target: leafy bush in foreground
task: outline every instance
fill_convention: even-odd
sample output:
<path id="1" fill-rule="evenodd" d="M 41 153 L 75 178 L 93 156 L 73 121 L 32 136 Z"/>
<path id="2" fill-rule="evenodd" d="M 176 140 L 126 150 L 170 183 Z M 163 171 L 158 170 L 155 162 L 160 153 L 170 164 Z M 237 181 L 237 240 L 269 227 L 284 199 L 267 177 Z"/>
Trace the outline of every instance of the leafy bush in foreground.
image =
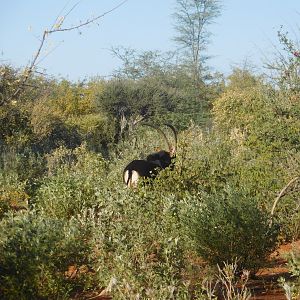
<path id="1" fill-rule="evenodd" d="M 131 192 L 122 193 L 116 196 L 111 195 L 106 204 L 97 214 L 97 223 L 95 230 L 96 260 L 95 269 L 100 271 L 96 274 L 99 282 L 109 282 L 111 278 L 115 278 L 117 282 L 112 295 L 118 299 L 168 299 L 174 297 L 182 299 L 188 299 L 188 282 L 183 279 L 183 272 L 186 266 L 184 258 L 184 239 L 173 215 L 173 199 L 166 197 L 158 198 L 145 190 L 140 193 Z"/>
<path id="2" fill-rule="evenodd" d="M 70 265 L 77 266 L 88 265 L 89 253 L 91 249 L 88 239 L 88 230 L 75 220 L 65 222 L 55 219 L 51 219 L 33 212 L 28 214 L 23 214 L 15 216 L 10 215 L 0 223 L 0 294 L 2 299 L 33 299 L 66 298 L 69 293 L 84 283 L 79 280 L 73 281 L 68 278 L 65 273 Z"/>
<path id="3" fill-rule="evenodd" d="M 275 248 L 278 234 L 278 225 L 274 223 L 270 225 L 269 215 L 258 207 L 256 201 L 236 191 L 229 190 L 222 194 L 217 194 L 203 197 L 202 202 L 194 212 L 190 220 L 190 230 L 194 239 L 196 248 L 198 252 L 204 259 L 213 264 L 218 264 L 222 266 L 224 262 L 229 263 L 234 263 L 237 258 L 240 269 L 255 269 L 263 264 L 270 253 Z"/>

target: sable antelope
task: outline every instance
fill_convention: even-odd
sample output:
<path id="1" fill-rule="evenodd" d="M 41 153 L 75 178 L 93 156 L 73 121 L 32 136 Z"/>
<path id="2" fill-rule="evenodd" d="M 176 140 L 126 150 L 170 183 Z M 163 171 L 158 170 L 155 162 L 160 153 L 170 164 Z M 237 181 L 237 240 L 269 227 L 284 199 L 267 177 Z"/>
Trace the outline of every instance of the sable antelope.
<path id="1" fill-rule="evenodd" d="M 174 166 L 174 158 L 176 157 L 177 139 L 177 133 L 175 129 L 172 125 L 164 124 L 169 127 L 172 131 L 174 135 L 175 145 L 173 146 L 170 144 L 165 134 L 161 129 L 151 125 L 145 124 L 146 125 L 156 129 L 160 133 L 161 133 L 168 145 L 169 151 L 161 150 L 157 152 L 148 155 L 146 160 L 134 160 L 127 165 L 124 170 L 123 175 L 123 179 L 125 184 L 129 187 L 133 187 L 137 186 L 138 181 L 140 177 L 145 178 L 155 178 L 160 171 L 168 167 L 173 168 Z"/>

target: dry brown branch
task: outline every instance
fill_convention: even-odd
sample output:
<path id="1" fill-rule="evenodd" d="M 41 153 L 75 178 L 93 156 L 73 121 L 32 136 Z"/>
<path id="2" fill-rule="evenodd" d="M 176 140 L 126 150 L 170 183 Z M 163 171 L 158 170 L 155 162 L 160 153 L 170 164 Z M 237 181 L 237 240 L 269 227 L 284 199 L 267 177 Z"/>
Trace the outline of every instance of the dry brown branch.
<path id="1" fill-rule="evenodd" d="M 300 177 L 296 176 L 298 177 L 296 177 L 289 181 L 287 185 L 281 190 L 279 194 L 276 198 L 273 204 L 273 206 L 271 210 L 271 216 L 275 215 L 274 214 L 275 209 L 277 204 L 279 200 L 287 194 L 287 189 L 299 179 L 300 179 Z"/>
<path id="2" fill-rule="evenodd" d="M 58 24 L 57 28 L 52 30 L 47 31 L 49 35 L 50 34 L 55 32 L 70 31 L 76 29 L 78 29 L 85 26 L 95 22 L 96 21 L 101 18 L 117 9 L 128 1 L 129 0 L 124 0 L 116 6 L 108 11 L 107 11 L 100 15 L 93 18 L 89 19 L 84 22 L 74 26 L 65 28 L 60 28 L 62 24 L 62 23 L 65 19 L 65 18 L 69 13 L 63 17 L 62 18 L 61 24 Z"/>
<path id="3" fill-rule="evenodd" d="M 61 18 L 57 17 L 55 21 L 50 30 L 44 30 L 43 35 L 38 48 L 30 64 L 25 68 L 22 79 L 18 87 L 10 98 L 9 100 L 18 100 L 18 99 L 23 91 L 30 76 L 33 72 L 39 62 L 43 60 L 43 58 L 38 61 L 39 59 L 46 40 L 49 35 L 58 32 L 71 31 L 88 25 L 95 22 L 106 15 L 114 11 L 120 7 L 129 0 L 124 0 L 111 9 L 107 11 L 102 14 L 90 19 L 88 19 L 84 22 L 74 26 L 63 28 L 61 27 L 67 16 L 73 11 L 80 1 L 78 2 L 63 16 Z"/>

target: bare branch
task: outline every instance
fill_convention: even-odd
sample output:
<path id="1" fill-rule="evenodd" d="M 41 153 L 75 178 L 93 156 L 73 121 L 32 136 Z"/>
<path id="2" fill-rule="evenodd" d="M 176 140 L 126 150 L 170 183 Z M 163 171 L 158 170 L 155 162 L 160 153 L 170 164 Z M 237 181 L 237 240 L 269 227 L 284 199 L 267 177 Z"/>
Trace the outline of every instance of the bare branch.
<path id="1" fill-rule="evenodd" d="M 56 32 L 69 31 L 83 27 L 95 22 L 96 21 L 101 18 L 102 18 L 106 15 L 114 11 L 120 7 L 128 1 L 129 0 L 124 0 L 116 6 L 108 11 L 107 11 L 102 14 L 91 19 L 89 19 L 84 22 L 74 26 L 70 27 L 63 28 L 59 28 L 48 31 L 48 35 L 49 34 Z M 69 13 L 66 15 L 67 16 Z"/>
<path id="2" fill-rule="evenodd" d="M 30 64 L 25 68 L 23 78 L 20 83 L 18 87 L 10 98 L 9 100 L 18 99 L 23 91 L 31 74 L 33 73 L 36 67 L 45 57 L 40 59 L 41 52 L 45 44 L 47 37 L 51 34 L 56 32 L 71 31 L 88 25 L 94 22 L 108 14 L 114 11 L 126 3 L 128 0 L 123 1 L 111 9 L 91 19 L 86 20 L 86 21 L 75 26 L 70 27 L 62 28 L 61 27 L 66 18 L 75 8 L 81 1 L 81 0 L 72 6 L 72 7 L 65 15 L 60 18 L 57 16 L 55 21 L 50 30 L 44 30 L 42 38 L 39 45 L 38 49 L 33 58 Z M 63 11 L 66 6 L 61 10 Z M 48 52 L 47 56 L 50 54 Z"/>

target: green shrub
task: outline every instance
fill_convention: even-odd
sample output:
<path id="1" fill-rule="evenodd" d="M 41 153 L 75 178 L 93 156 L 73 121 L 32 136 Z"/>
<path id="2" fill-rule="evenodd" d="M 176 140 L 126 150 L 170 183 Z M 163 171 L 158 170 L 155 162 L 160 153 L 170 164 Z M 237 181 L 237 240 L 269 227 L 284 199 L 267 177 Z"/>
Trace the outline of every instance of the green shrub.
<path id="1" fill-rule="evenodd" d="M 89 266 L 89 253 L 91 249 L 88 237 L 89 235 L 87 228 L 74 219 L 68 222 L 64 222 L 56 219 L 50 219 L 45 216 L 33 212 L 14 216 L 9 214 L 0 224 L 0 294 L 2 299 L 58 299 L 66 298 L 73 291 L 80 287 L 84 286 L 84 281 L 81 277 L 76 280 L 72 280 L 65 274 L 70 266 Z M 88 277 L 87 273 L 82 275 Z"/>
<path id="2" fill-rule="evenodd" d="M 28 149 L 18 152 L 13 148 L 9 147 L 5 147 L 0 155 L 0 205 L 4 209 L 0 214 L 5 211 L 13 209 L 16 210 L 27 208 L 33 195 L 38 188 L 41 181 L 45 174 L 45 162 L 44 158 Z"/>
<path id="3" fill-rule="evenodd" d="M 68 119 L 67 123 L 71 126 L 76 126 L 83 140 L 86 142 L 89 149 L 102 153 L 107 154 L 107 149 L 109 144 L 113 143 L 114 139 L 115 131 L 114 133 L 115 128 L 114 119 L 108 117 L 103 114 L 91 114 L 90 114 L 73 117 Z"/>
<path id="4" fill-rule="evenodd" d="M 32 145 L 33 151 L 44 153 L 48 153 L 60 146 L 65 146 L 69 148 L 74 148 L 80 145 L 82 141 L 77 129 L 76 126 L 71 126 L 65 122 L 61 115 L 54 111 L 52 106 L 49 105 L 49 103 L 37 102 L 33 108 L 31 114 L 31 126 L 33 130 L 34 138 Z"/>
<path id="5" fill-rule="evenodd" d="M 95 228 L 95 240 L 97 260 L 95 267 L 99 281 L 108 283 L 113 277 L 117 283 L 113 290 L 113 296 L 117 299 L 134 299 L 138 297 L 142 299 L 166 299 L 171 298 L 188 299 L 189 282 L 184 278 L 184 271 L 187 264 L 185 260 L 184 239 L 178 223 L 178 218 L 174 216 L 173 205 L 174 199 L 167 197 L 153 195 L 149 190 L 141 188 L 140 192 L 127 191 L 111 193 L 107 192 L 102 193 L 106 200 L 106 204 L 97 209 L 97 224 Z"/>
<path id="6" fill-rule="evenodd" d="M 4 172 L 0 171 L 0 221 L 4 217 L 5 213 L 13 209 L 17 210 L 21 208 L 27 208 L 28 206 L 29 195 L 27 194 L 25 189 L 26 185 L 26 182 L 20 180 L 20 179 L 16 173 L 8 172 Z"/>
<path id="7" fill-rule="evenodd" d="M 95 206 L 98 193 L 104 188 L 103 184 L 106 180 L 108 175 L 107 171 L 106 164 L 101 155 L 89 152 L 83 146 L 74 150 L 74 151 L 62 148 L 58 148 L 53 154 L 47 157 L 50 176 L 43 181 L 33 200 L 37 209 L 42 209 L 49 216 L 56 218 L 64 218 L 68 219 L 80 213 L 83 209 Z"/>
<path id="8" fill-rule="evenodd" d="M 213 264 L 218 264 L 222 266 L 223 262 L 232 263 L 237 259 L 240 269 L 255 269 L 262 265 L 270 253 L 276 246 L 278 231 L 278 225 L 274 223 L 270 226 L 270 218 L 269 214 L 259 208 L 255 200 L 239 192 L 229 189 L 221 193 L 203 196 L 197 209 L 195 209 L 194 214 L 189 216 L 189 229 L 194 240 L 197 251 L 204 259 Z"/>
<path id="9" fill-rule="evenodd" d="M 28 114 L 21 109 L 15 104 L 9 104 L 5 105 L 0 105 L 0 144 L 11 146 L 16 148 L 21 149 L 28 145 L 31 139 L 32 129 L 31 131 L 30 122 L 28 116 Z M 1 90 L 0 92 L 0 99 L 1 97 Z"/>

